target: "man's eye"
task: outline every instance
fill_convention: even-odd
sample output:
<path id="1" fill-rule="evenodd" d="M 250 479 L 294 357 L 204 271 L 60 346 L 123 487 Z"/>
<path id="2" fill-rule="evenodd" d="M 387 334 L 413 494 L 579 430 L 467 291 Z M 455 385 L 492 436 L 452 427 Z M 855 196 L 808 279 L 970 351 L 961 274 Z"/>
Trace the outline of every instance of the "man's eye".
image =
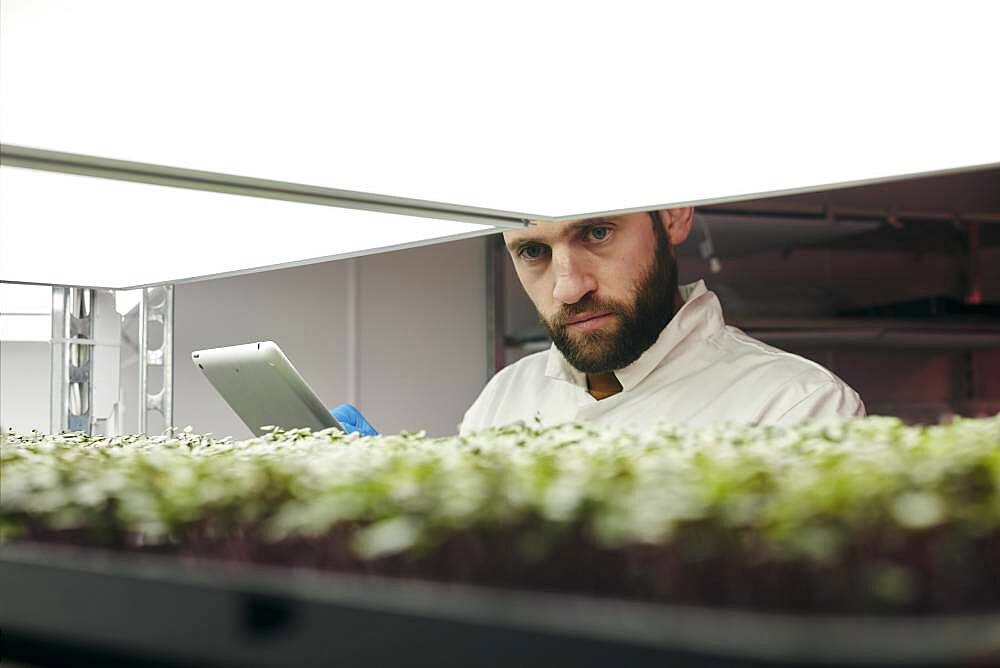
<path id="1" fill-rule="evenodd" d="M 606 226 L 596 226 L 589 229 L 589 233 L 591 238 L 596 241 L 602 241 L 609 237 L 611 233 L 611 228 Z"/>
<path id="2" fill-rule="evenodd" d="M 536 260 L 542 258 L 545 252 L 545 248 L 540 245 L 529 245 L 522 247 L 519 251 L 519 255 L 522 259 L 531 260 Z"/>

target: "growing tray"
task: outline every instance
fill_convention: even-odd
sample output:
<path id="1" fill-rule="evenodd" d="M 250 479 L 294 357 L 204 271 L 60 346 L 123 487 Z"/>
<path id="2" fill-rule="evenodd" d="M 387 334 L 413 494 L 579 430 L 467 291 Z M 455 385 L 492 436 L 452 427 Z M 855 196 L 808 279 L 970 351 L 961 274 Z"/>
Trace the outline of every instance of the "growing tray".
<path id="1" fill-rule="evenodd" d="M 1000 665 L 1000 613 L 928 617 L 867 617 L 775 614 L 738 610 L 684 607 L 543 592 L 499 590 L 473 586 L 258 566 L 12 541 L 0 546 L 0 619 L 4 657 L 32 665 L 205 665 L 209 666 L 318 665 L 385 666 L 600 666 L 851 665 L 877 666 Z"/>

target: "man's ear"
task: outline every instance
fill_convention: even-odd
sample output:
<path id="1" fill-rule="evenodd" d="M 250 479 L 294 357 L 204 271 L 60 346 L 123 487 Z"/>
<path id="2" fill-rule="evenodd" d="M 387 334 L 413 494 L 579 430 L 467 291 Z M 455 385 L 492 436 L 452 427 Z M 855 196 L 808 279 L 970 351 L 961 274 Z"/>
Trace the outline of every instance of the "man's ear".
<path id="1" fill-rule="evenodd" d="M 688 237 L 692 229 L 694 212 L 693 208 L 689 207 L 684 208 L 668 209 L 661 210 L 660 214 L 666 228 L 667 233 L 671 246 L 677 246 L 684 242 Z"/>

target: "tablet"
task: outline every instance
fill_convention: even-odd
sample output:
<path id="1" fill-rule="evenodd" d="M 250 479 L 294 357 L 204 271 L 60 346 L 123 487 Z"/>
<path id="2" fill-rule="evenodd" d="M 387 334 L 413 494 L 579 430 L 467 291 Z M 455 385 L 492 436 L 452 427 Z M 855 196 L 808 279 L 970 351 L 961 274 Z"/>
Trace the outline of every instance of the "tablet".
<path id="1" fill-rule="evenodd" d="M 264 426 L 276 426 L 286 429 L 308 427 L 315 431 L 335 427 L 343 431 L 341 426 L 273 341 L 263 341 L 192 352 L 192 359 L 227 403 L 256 436 L 265 434 Z"/>

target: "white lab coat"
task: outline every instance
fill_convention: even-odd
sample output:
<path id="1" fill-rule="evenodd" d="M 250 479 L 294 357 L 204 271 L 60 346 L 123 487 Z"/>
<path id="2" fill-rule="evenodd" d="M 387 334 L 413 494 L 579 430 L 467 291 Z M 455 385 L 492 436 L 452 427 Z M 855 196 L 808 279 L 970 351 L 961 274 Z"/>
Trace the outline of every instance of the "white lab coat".
<path id="1" fill-rule="evenodd" d="M 586 376 L 572 367 L 554 345 L 549 350 L 530 355 L 496 373 L 466 413 L 459 431 L 463 435 L 489 427 L 538 419 L 544 425 L 573 421 L 591 421 L 602 425 L 639 428 L 662 422 L 698 428 L 720 422 L 779 425 L 790 425 L 814 418 L 865 416 L 865 408 L 858 394 L 827 369 L 807 359 L 769 346 L 726 324 L 716 295 L 699 282 L 679 287 L 684 303 L 652 346 L 634 363 L 614 373 L 624 390 L 599 402 L 587 392 Z"/>

